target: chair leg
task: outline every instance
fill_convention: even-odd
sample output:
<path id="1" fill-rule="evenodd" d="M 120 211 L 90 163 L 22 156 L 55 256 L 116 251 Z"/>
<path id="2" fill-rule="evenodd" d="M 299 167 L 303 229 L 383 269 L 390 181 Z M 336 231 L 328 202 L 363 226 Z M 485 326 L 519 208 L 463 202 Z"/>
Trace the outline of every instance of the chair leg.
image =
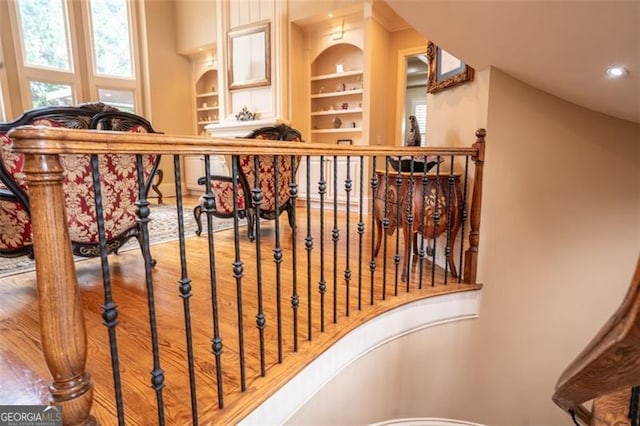
<path id="1" fill-rule="evenodd" d="M 296 225 L 294 221 L 295 216 L 294 215 L 294 211 L 295 209 L 293 205 L 289 204 L 286 209 L 287 212 L 288 222 L 292 230 L 296 227 Z"/>
<path id="2" fill-rule="evenodd" d="M 248 238 L 251 242 L 255 241 L 256 237 L 256 223 L 257 219 L 255 216 L 255 211 L 251 210 L 247 210 L 247 214 Z"/>
<path id="3" fill-rule="evenodd" d="M 136 238 L 138 241 L 140 246 L 141 252 L 144 256 L 143 245 L 142 236 L 141 232 L 138 232 L 137 236 L 136 234 Z M 157 263 L 157 260 L 151 256 L 151 265 L 153 267 L 155 267 Z M 149 249 L 149 254 L 151 255 L 151 253 Z"/>
<path id="4" fill-rule="evenodd" d="M 202 221 L 201 223 L 202 205 L 198 205 L 194 208 L 193 213 L 196 221 L 197 229 L 195 232 L 196 236 L 200 236 L 202 232 Z"/>

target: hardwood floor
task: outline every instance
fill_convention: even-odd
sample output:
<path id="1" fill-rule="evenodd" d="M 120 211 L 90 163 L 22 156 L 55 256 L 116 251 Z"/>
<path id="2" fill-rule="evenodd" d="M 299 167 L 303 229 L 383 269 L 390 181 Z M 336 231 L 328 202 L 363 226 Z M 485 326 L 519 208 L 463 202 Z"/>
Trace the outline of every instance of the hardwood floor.
<path id="1" fill-rule="evenodd" d="M 191 237 L 186 240 L 187 265 L 193 296 L 189 299 L 195 366 L 198 417 L 201 424 L 234 424 L 339 338 L 370 318 L 405 303 L 438 294 L 478 289 L 478 285 L 461 285 L 449 277 L 449 285 L 443 285 L 443 270 L 435 268 L 436 286 L 430 287 L 431 264 L 425 261 L 423 267 L 424 285 L 418 290 L 419 260 L 413 262 L 409 293 L 394 269 L 395 235 L 388 237 L 387 270 L 382 274 L 383 253 L 377 257 L 372 291 L 370 270 L 371 243 L 368 231 L 364 235 L 362 259 L 358 258 L 357 216 L 351 217 L 349 261 L 352 277 L 346 286 L 344 272 L 347 260 L 346 234 L 343 224 L 335 256 L 331 232 L 333 217 L 325 217 L 324 257 L 320 257 L 320 228 L 317 212 L 312 215 L 311 226 L 315 241 L 309 265 L 305 245 L 307 224 L 304 209 L 299 209 L 296 243 L 297 273 L 292 272 L 292 233 L 283 214 L 280 227 L 283 260 L 280 266 L 281 293 L 278 298 L 276 266 L 274 262 L 274 221 L 261 222 L 261 248 L 262 298 L 266 320 L 264 332 L 266 377 L 261 377 L 260 340 L 256 320 L 259 301 L 255 244 L 248 241 L 245 228 L 240 229 L 240 254 L 244 267 L 241 292 L 232 273 L 234 259 L 234 229 L 217 232 L 215 236 L 215 267 L 219 332 L 223 343 L 221 359 L 224 409 L 218 408 L 215 358 L 211 350 L 214 327 L 207 236 Z M 118 306 L 117 338 L 126 424 L 149 425 L 158 423 L 155 392 L 150 385 L 150 375 L 153 365 L 143 262 L 137 249 L 109 257 L 114 299 Z M 0 404 L 34 404 L 47 402 L 50 376 L 41 354 L 34 272 L 2 279 L 0 287 Z M 153 272 L 155 306 L 161 363 L 165 376 L 163 395 L 166 423 L 179 425 L 192 423 L 183 300 L 179 294 L 180 267 L 179 246 L 177 241 L 151 247 L 157 263 Z M 102 323 L 101 308 L 104 298 L 99 258 L 76 263 L 88 337 L 88 369 L 94 382 L 93 415 L 103 424 L 114 424 L 116 411 L 107 331 Z M 246 392 L 241 392 L 239 320 L 243 321 Z M 297 352 L 294 352 L 294 317 L 291 300 L 295 281 L 300 302 L 297 311 Z M 283 362 L 278 363 L 278 300 L 280 300 Z M 327 286 L 322 317 L 319 282 L 323 273 Z M 242 316 L 238 315 L 238 293 L 242 298 Z M 382 297 L 383 275 L 386 279 L 386 297 Z M 320 318 L 324 318 L 325 330 L 321 333 Z M 366 227 L 370 229 L 370 218 L 365 218 Z M 393 296 L 397 282 L 399 296 Z M 357 299 L 361 291 L 361 310 Z"/>

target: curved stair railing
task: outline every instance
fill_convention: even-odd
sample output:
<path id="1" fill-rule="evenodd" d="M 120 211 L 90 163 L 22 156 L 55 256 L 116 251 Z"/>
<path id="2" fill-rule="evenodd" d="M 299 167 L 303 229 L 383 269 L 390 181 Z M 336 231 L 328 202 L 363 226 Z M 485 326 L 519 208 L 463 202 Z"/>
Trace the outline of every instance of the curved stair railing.
<path id="1" fill-rule="evenodd" d="M 640 422 L 640 284 L 640 258 L 628 291 L 620 307 L 588 345 L 563 373 L 557 384 L 553 399 L 556 404 L 572 416 L 576 424 L 599 425 L 609 424 L 638 426 Z M 593 401 L 591 410 L 587 409 L 584 404 L 589 401 Z"/>
<path id="2" fill-rule="evenodd" d="M 25 155 L 24 169 L 32 200 L 37 293 L 42 351 L 53 382 L 49 387 L 49 402 L 63 407 L 63 424 L 86 424 L 100 421 L 106 424 L 234 424 L 355 326 L 407 303 L 442 294 L 479 290 L 476 280 L 486 130 L 479 129 L 472 147 L 383 147 L 124 133 L 29 127 L 20 127 L 11 133 L 16 151 Z M 148 223 L 154 219 L 148 200 L 141 193 L 136 213 L 142 228 L 143 261 L 124 277 L 106 254 L 106 243 L 101 239 L 102 282 L 92 294 L 78 282 L 64 215 L 61 154 L 90 153 L 94 169 L 102 154 L 136 154 L 141 171 L 143 153 L 158 153 L 173 157 L 179 236 L 171 251 L 150 249 Z M 275 222 L 256 221 L 256 241 L 240 238 L 238 179 L 240 156 L 271 156 L 274 165 L 273 186 L 287 192 L 297 208 L 291 209 L 290 228 Z M 208 233 L 186 241 L 180 167 L 186 154 L 204 156 L 207 187 L 201 201 Z M 215 233 L 212 224 L 216 207 L 210 183 L 210 158 L 213 154 L 233 157 L 233 189 L 227 194 L 233 213 L 234 231 Z M 258 183 L 265 173 L 254 159 L 254 181 L 246 188 L 258 210 L 267 203 Z M 296 178 L 294 168 L 287 188 L 276 166 L 280 158 L 302 158 Z M 409 170 L 400 173 L 390 170 L 391 159 L 408 158 Z M 96 196 L 96 215 L 99 229 L 104 209 Z M 100 185 L 98 173 L 94 173 L 94 185 Z M 159 264 L 154 268 L 152 250 Z"/>

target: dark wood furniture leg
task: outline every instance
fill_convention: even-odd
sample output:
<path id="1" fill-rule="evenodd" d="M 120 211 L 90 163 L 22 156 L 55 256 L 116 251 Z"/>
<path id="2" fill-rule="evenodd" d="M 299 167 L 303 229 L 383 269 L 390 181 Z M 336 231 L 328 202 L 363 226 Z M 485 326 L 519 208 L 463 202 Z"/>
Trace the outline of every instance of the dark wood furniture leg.
<path id="1" fill-rule="evenodd" d="M 197 229 L 194 233 L 198 236 L 200 236 L 202 232 L 202 223 L 201 219 L 202 209 L 202 205 L 200 204 L 194 208 L 193 212 L 197 227 Z"/>
<path id="2" fill-rule="evenodd" d="M 154 192 L 158 195 L 158 204 L 162 204 L 163 200 L 163 195 L 159 189 L 159 185 L 162 183 L 163 179 L 163 170 L 158 168 L 155 174 L 156 182 L 151 184 L 151 187 Z"/>

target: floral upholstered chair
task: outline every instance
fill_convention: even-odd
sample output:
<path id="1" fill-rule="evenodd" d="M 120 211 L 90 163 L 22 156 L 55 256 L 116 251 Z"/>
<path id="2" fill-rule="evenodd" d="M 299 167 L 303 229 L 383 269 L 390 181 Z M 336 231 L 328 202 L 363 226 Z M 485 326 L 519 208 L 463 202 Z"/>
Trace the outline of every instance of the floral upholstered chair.
<path id="1" fill-rule="evenodd" d="M 6 134 L 13 128 L 24 125 L 36 125 L 71 128 L 155 133 L 150 123 L 142 117 L 116 109 L 102 103 L 91 103 L 73 107 L 45 107 L 28 111 L 15 121 L 0 124 L 0 256 L 9 257 L 24 255 L 33 256 L 30 214 L 29 189 L 23 172 L 24 158 L 22 154 L 12 152 L 13 141 Z M 99 167 L 108 253 L 116 252 L 129 239 L 133 237 L 140 239 L 141 235 L 135 212 L 139 195 L 135 155 L 108 154 L 99 156 Z M 74 255 L 88 257 L 99 256 L 99 242 L 94 191 L 92 183 L 90 155 L 61 155 L 61 161 L 64 171 L 63 186 L 67 219 Z M 157 169 L 160 159 L 160 155 L 143 155 L 145 183 L 144 194 L 148 193 L 151 181 Z"/>
<path id="2" fill-rule="evenodd" d="M 262 196 L 262 201 L 260 205 L 259 216 L 265 219 L 276 219 L 276 202 L 280 213 L 287 211 L 290 226 L 293 226 L 293 212 L 294 206 L 290 197 L 290 185 L 299 163 L 299 157 L 283 156 L 278 156 L 278 188 L 275 187 L 274 170 L 274 155 L 259 155 L 258 160 L 258 168 L 259 186 Z M 252 190 L 255 186 L 254 155 L 244 155 L 239 158 L 240 175 L 238 177 L 238 211 L 241 218 L 247 217 L 248 227 L 248 237 L 252 241 L 256 238 L 256 232 L 257 210 L 252 198 Z M 233 216 L 233 187 L 232 178 L 228 176 L 213 176 L 211 178 L 211 186 L 214 202 L 214 210 L 212 214 L 217 217 L 228 218 Z M 284 124 L 274 126 L 265 127 L 252 131 L 246 138 L 271 140 L 292 141 L 303 141 L 300 132 Z M 198 228 L 195 234 L 200 235 L 202 231 L 201 215 L 203 211 L 203 196 L 199 204 L 194 209 L 194 214 Z M 197 181 L 201 185 L 206 184 L 206 177 L 202 177 Z"/>

